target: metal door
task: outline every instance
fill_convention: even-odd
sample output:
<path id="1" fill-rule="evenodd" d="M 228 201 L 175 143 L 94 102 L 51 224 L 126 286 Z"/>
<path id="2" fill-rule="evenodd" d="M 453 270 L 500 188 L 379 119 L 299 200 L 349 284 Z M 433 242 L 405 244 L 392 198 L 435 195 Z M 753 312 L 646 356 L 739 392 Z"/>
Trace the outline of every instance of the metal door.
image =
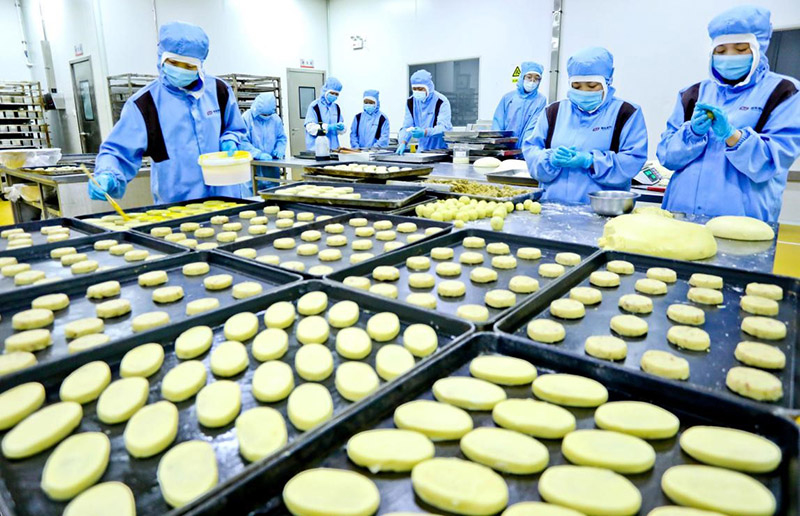
<path id="1" fill-rule="evenodd" d="M 92 71 L 91 60 L 89 56 L 70 62 L 73 88 L 78 126 L 82 153 L 97 153 L 101 142 L 101 137 L 95 95 L 94 81 Z"/>
<path id="2" fill-rule="evenodd" d="M 288 101 L 288 122 L 290 130 L 290 148 L 293 155 L 305 150 L 305 133 L 304 126 L 306 114 L 309 104 L 320 96 L 325 77 L 325 72 L 317 70 L 287 69 Z"/>

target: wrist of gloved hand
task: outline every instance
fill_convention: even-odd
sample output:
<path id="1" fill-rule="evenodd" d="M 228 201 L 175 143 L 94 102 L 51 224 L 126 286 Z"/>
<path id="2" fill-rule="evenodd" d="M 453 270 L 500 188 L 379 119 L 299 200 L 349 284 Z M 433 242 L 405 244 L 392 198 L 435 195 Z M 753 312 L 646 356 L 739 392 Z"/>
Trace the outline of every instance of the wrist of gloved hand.
<path id="1" fill-rule="evenodd" d="M 593 164 L 593 157 L 592 153 L 588 152 L 578 152 L 575 157 L 576 164 L 582 168 L 587 169 L 591 168 Z"/>

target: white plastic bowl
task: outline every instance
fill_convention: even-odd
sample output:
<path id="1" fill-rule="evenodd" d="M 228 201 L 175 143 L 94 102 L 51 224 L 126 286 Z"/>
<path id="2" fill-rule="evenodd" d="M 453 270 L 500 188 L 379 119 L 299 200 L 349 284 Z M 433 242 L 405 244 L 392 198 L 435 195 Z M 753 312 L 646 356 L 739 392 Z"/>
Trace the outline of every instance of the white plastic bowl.
<path id="1" fill-rule="evenodd" d="M 205 184 L 211 186 L 223 186 L 234 185 L 249 182 L 252 180 L 251 168 L 252 155 L 246 151 L 236 151 L 232 157 L 228 157 L 227 152 L 217 152 L 200 155 L 198 159 L 198 163 L 201 167 Z"/>

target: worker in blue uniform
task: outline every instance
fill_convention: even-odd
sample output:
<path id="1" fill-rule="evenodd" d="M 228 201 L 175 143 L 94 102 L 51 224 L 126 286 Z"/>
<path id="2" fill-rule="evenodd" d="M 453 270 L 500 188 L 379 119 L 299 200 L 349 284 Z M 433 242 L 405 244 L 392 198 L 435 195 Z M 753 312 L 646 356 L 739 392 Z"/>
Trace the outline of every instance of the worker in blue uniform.
<path id="1" fill-rule="evenodd" d="M 352 148 L 357 149 L 384 148 L 388 146 L 390 129 L 388 117 L 380 110 L 380 106 L 379 91 L 370 89 L 364 92 L 363 101 L 363 111 L 355 115 L 351 125 L 350 136 L 350 144 Z"/>
<path id="2" fill-rule="evenodd" d="M 258 95 L 254 100 L 251 106 L 243 115 L 243 120 L 247 131 L 241 148 L 250 152 L 254 160 L 261 161 L 270 161 L 274 159 L 284 160 L 287 141 L 282 120 L 276 112 L 276 98 L 273 92 L 266 92 Z M 259 166 L 256 171 L 258 176 L 276 179 L 280 179 L 280 170 L 276 167 Z M 270 186 L 266 181 L 260 181 L 258 189 Z"/>
<path id="3" fill-rule="evenodd" d="M 323 85 L 321 96 L 310 104 L 307 110 L 304 124 L 306 131 L 306 148 L 313 151 L 316 137 L 320 135 L 326 136 L 329 141 L 330 149 L 340 148 L 338 137 L 345 129 L 340 107 L 337 103 L 343 85 L 336 77 L 329 77 Z"/>
<path id="4" fill-rule="evenodd" d="M 535 126 L 523 143 L 523 152 L 530 174 L 544 187 L 543 200 L 565 203 L 588 203 L 590 193 L 602 190 L 629 190 L 632 178 L 640 171 L 647 158 L 647 134 L 643 115 L 639 107 L 616 97 L 612 82 L 614 67 L 612 54 L 604 48 L 592 47 L 580 51 L 570 57 L 567 64 L 570 86 L 566 99 L 550 104 L 540 115 Z"/>
<path id="5" fill-rule="evenodd" d="M 769 11 L 762 7 L 738 6 L 720 14 L 709 22 L 708 31 L 713 44 L 708 78 L 681 91 L 657 150 L 657 155 L 663 166 L 675 171 L 666 190 L 663 206 L 667 210 L 708 215 L 743 215 L 774 222 L 780 214 L 782 194 L 786 186 L 789 167 L 800 155 L 800 81 L 770 71 L 766 54 L 772 31 Z"/>
<path id="6" fill-rule="evenodd" d="M 209 52 L 209 38 L 200 27 L 182 22 L 172 22 L 162 26 L 159 31 L 158 58 L 159 77 L 136 93 L 125 102 L 119 120 L 100 147 L 95 166 L 95 178 L 99 185 L 89 182 L 89 194 L 92 199 L 103 200 L 105 192 L 116 198 L 123 197 L 128 182 L 132 180 L 139 170 L 144 156 L 151 157 L 151 188 L 155 202 L 166 203 L 219 195 L 241 197 L 247 190 L 246 185 L 208 186 L 204 182 L 198 159 L 201 154 L 224 151 L 233 156 L 245 134 L 245 128 L 233 91 L 224 81 L 203 72 L 203 63 Z"/>
<path id="7" fill-rule="evenodd" d="M 513 137 L 518 138 L 516 148 L 521 148 L 525 130 L 532 131 L 540 113 L 547 104 L 546 97 L 538 92 L 543 69 L 542 65 L 534 62 L 523 62 L 520 67 L 520 76 L 516 85 L 516 89 L 505 94 L 500 101 L 494 113 L 492 129 L 496 131 L 513 131 Z"/>
<path id="8" fill-rule="evenodd" d="M 444 139 L 444 132 L 452 130 L 450 103 L 446 97 L 435 90 L 431 74 L 425 70 L 419 70 L 410 77 L 412 96 L 407 99 L 405 115 L 402 128 L 399 134 L 399 143 L 396 153 L 401 155 L 406 152 L 410 138 L 417 138 L 419 147 L 423 151 L 447 148 Z"/>

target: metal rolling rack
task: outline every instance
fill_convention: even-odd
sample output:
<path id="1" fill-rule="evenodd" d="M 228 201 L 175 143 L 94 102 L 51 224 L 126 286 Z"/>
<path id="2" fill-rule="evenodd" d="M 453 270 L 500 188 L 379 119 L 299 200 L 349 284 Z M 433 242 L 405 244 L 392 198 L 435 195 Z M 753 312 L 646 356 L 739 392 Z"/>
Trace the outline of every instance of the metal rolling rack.
<path id="1" fill-rule="evenodd" d="M 154 75 L 131 73 L 126 73 L 107 77 L 110 102 L 112 110 L 112 116 L 114 123 L 118 122 L 124 102 L 137 91 L 158 77 Z"/>
<path id="2" fill-rule="evenodd" d="M 49 127 L 46 121 L 42 88 L 40 82 L 0 82 L 0 149 L 24 147 L 33 148 L 47 148 L 51 146 Z"/>
<path id="3" fill-rule="evenodd" d="M 228 83 L 233 90 L 242 113 L 251 106 L 252 102 L 260 93 L 271 92 L 275 94 L 277 104 L 276 111 L 279 116 L 283 114 L 280 78 L 276 77 L 232 73 L 218 76 Z"/>

